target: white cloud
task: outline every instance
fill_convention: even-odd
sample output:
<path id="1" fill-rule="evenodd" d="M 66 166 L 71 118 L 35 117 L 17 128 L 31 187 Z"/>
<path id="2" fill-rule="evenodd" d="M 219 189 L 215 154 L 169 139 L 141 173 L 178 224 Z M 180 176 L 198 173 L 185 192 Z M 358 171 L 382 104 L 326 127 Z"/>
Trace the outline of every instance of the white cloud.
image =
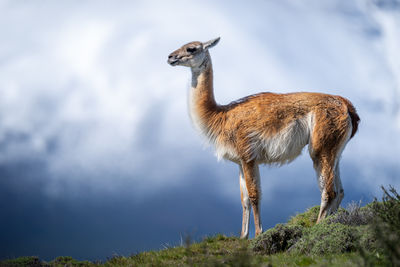
<path id="1" fill-rule="evenodd" d="M 188 69 L 170 67 L 166 64 L 167 54 L 186 42 L 222 37 L 220 44 L 211 52 L 214 61 L 216 97 L 219 102 L 226 103 L 248 94 L 264 91 L 320 91 L 343 95 L 352 100 L 359 110 L 362 120 L 359 134 L 351 141 L 343 157 L 343 161 L 352 162 L 364 175 L 355 179 L 369 182 L 371 191 L 384 180 L 375 179 L 388 167 L 396 169 L 400 144 L 397 137 L 400 129 L 392 108 L 397 102 L 394 92 L 399 89 L 398 50 L 399 23 L 393 13 L 366 8 L 358 2 L 354 4 L 341 4 L 337 1 L 300 3 L 292 1 L 261 1 L 253 5 L 224 2 L 130 2 L 88 1 L 84 3 L 65 2 L 43 6 L 33 2 L 27 3 L 9 2 L 0 6 L 4 15 L 1 19 L 0 72 L 0 143 L 7 143 L 7 149 L 1 150 L 0 165 L 28 155 L 47 158 L 52 179 L 51 192 L 57 194 L 58 181 L 68 179 L 78 183 L 92 183 L 96 176 L 96 186 L 103 188 L 116 188 L 134 181 L 137 191 L 154 191 L 186 181 L 185 168 L 212 162 L 210 150 L 201 150 L 202 141 L 191 126 L 186 111 L 186 96 L 190 73 Z M 370 28 L 379 31 L 374 37 L 364 32 Z M 10 133 L 27 135 L 10 141 Z M 383 181 L 396 184 L 393 177 Z M 290 182 L 274 180 L 278 185 Z M 357 15 L 347 15 L 349 10 Z M 234 167 L 228 167 L 231 174 Z"/>

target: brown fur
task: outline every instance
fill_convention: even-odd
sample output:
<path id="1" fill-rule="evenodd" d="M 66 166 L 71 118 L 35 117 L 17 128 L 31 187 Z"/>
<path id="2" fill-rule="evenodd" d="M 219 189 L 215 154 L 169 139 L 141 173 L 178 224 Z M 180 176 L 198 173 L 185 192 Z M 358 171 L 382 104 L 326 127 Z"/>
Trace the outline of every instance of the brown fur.
<path id="1" fill-rule="evenodd" d="M 230 104 L 221 106 L 216 104 L 213 94 L 212 81 L 212 68 L 210 63 L 205 73 L 200 76 L 198 81 L 196 108 L 202 122 L 206 127 L 208 134 L 215 138 L 217 142 L 230 145 L 236 148 L 241 159 L 248 161 L 251 157 L 249 149 L 249 134 L 253 132 L 259 132 L 266 136 L 273 136 L 293 121 L 304 116 L 310 112 L 314 112 L 316 122 L 313 134 L 312 145 L 317 158 L 321 155 L 336 153 L 335 148 L 344 137 L 348 128 L 348 117 L 350 116 L 352 124 L 352 138 L 357 130 L 359 118 L 352 104 L 344 97 L 318 93 L 299 93 L 279 94 L 266 92 L 244 98 Z"/>
<path id="2" fill-rule="evenodd" d="M 203 132 L 216 146 L 228 149 L 231 154 L 226 154 L 227 158 L 239 164 L 242 168 L 248 194 L 253 210 L 256 228 L 256 236 L 261 232 L 261 222 L 259 218 L 259 210 L 261 193 L 258 178 L 258 163 L 274 163 L 274 159 L 256 157 L 253 143 L 255 138 L 268 140 L 281 133 L 290 125 L 300 123 L 312 114 L 313 126 L 308 141 L 310 148 L 310 155 L 314 163 L 314 167 L 321 176 L 321 207 L 318 222 L 335 209 L 333 202 L 339 196 L 339 206 L 343 192 L 335 192 L 335 180 L 339 175 L 336 170 L 341 151 L 349 139 L 354 136 L 358 129 L 359 117 L 350 101 L 340 96 L 318 93 L 298 92 L 300 93 L 279 94 L 267 92 L 249 96 L 227 105 L 218 105 L 214 99 L 213 88 L 213 73 L 211 60 L 207 46 L 211 41 L 204 44 L 197 42 L 190 43 L 173 52 L 169 57 L 169 64 L 174 65 L 179 64 L 192 67 L 192 111 L 196 117 L 195 119 Z M 279 164 L 290 162 L 292 158 L 286 159 L 275 162 Z M 245 205 L 241 188 L 241 195 L 243 210 L 245 212 Z M 243 216 L 243 226 L 245 220 Z"/>

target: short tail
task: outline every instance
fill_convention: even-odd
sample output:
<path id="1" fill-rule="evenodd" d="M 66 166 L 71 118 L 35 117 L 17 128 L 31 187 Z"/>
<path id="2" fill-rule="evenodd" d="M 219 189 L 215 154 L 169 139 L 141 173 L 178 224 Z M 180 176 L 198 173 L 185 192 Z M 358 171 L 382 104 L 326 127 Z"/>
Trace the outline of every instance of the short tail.
<path id="1" fill-rule="evenodd" d="M 352 125 L 352 132 L 350 138 L 352 138 L 356 133 L 358 129 L 358 125 L 360 121 L 360 118 L 357 113 L 355 108 L 350 101 L 345 98 L 341 97 L 342 99 L 346 104 L 351 121 Z"/>

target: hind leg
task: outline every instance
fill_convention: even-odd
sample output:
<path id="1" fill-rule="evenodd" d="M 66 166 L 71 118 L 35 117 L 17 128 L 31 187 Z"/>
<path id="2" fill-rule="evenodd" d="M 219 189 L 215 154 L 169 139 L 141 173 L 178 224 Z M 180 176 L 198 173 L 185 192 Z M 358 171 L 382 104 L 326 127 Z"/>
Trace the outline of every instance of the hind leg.
<path id="1" fill-rule="evenodd" d="M 316 169 L 318 181 L 321 193 L 321 202 L 320 209 L 318 217 L 317 222 L 318 223 L 323 219 L 330 214 L 335 211 L 335 200 L 338 194 L 337 194 L 335 186 L 335 160 L 331 158 L 325 156 L 323 157 L 313 159 L 314 163 L 314 168 Z"/>
<path id="2" fill-rule="evenodd" d="M 352 130 L 351 121 L 347 111 L 348 110 L 331 107 L 319 110 L 316 114 L 314 127 L 310 139 L 309 147 L 310 155 L 313 160 L 315 169 L 318 177 L 321 194 L 321 205 L 317 223 L 336 210 L 344 196 L 340 177 L 338 164 L 341 153 L 350 137 Z"/>
<path id="3" fill-rule="evenodd" d="M 323 188 L 321 194 L 321 204 L 319 216 L 317 222 L 329 215 L 337 211 L 338 207 L 339 207 L 341 202 L 344 197 L 344 192 L 341 181 L 340 177 L 340 173 L 338 164 L 337 162 L 332 170 L 329 165 L 329 167 L 325 168 L 325 176 L 322 176 L 322 180 L 325 177 L 329 178 L 323 181 Z M 333 181 L 333 185 L 331 185 L 331 181 Z"/>
<path id="4" fill-rule="evenodd" d="M 339 162 L 336 163 L 336 164 L 334 173 L 335 177 L 334 183 L 336 195 L 336 197 L 332 206 L 332 212 L 335 212 L 338 208 L 340 205 L 340 204 L 344 197 L 344 192 L 341 181 L 339 167 Z"/>

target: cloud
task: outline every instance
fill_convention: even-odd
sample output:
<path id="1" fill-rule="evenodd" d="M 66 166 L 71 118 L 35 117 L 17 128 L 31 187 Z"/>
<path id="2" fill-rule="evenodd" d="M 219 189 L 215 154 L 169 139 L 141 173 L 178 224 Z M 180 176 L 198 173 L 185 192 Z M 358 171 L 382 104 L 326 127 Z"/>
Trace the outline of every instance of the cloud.
<path id="1" fill-rule="evenodd" d="M 92 183 L 91 176 L 96 177 L 96 185 L 103 190 L 135 180 L 137 188 L 152 191 L 185 181 L 183 177 L 184 169 L 200 164 L 210 164 L 215 159 L 209 159 L 212 150 L 201 150 L 201 140 L 190 124 L 186 111 L 186 96 L 190 72 L 182 68 L 172 68 L 165 63 L 167 54 L 191 39 L 205 40 L 221 35 L 223 41 L 211 52 L 214 60 L 216 97 L 219 102 L 226 103 L 242 96 L 260 91 L 322 91 L 346 96 L 354 102 L 362 118 L 359 134 L 350 142 L 343 159 L 363 170 L 361 179 L 371 180 L 371 189 L 376 186 L 375 177 L 381 175 L 386 167 L 395 168 L 400 142 L 393 138 L 399 131 L 397 113 L 393 113 L 397 102 L 395 96 L 399 86 L 396 61 L 391 59 L 398 57 L 395 13 L 358 3 L 344 5 L 332 0 L 326 3 L 300 4 L 291 1 L 260 3 L 250 6 L 222 3 L 154 4 L 141 2 L 121 2 L 115 6 L 105 1 L 98 4 L 89 1 L 79 5 L 73 2 L 48 5 L 7 3 L 2 5 L 5 15 L 1 30 L 3 34 L 0 55 L 3 59 L 0 67 L 2 71 L 0 109 L 0 162 L 4 165 L 27 158 L 43 158 L 51 176 L 51 192 L 58 192 L 55 185 L 66 179 Z M 391 177 L 386 182 L 395 182 Z"/>

